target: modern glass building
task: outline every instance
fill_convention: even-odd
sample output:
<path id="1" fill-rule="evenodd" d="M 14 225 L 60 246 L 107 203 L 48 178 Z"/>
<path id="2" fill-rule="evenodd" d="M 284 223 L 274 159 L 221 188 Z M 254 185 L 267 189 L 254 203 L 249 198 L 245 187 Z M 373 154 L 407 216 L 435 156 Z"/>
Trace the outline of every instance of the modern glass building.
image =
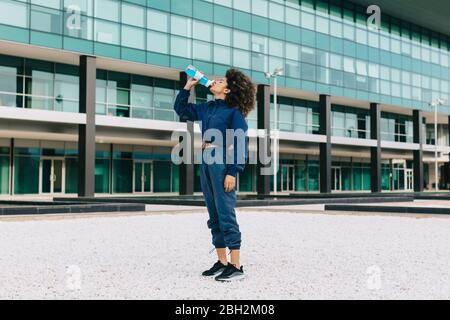
<path id="1" fill-rule="evenodd" d="M 450 27 L 438 14 L 450 7 L 442 0 L 442 8 L 430 8 L 429 16 L 435 14 L 435 23 L 396 11 L 396 6 L 384 1 L 379 28 L 368 22 L 367 1 L 311 0 L 0 0 L 0 195 L 115 194 L 188 193 L 201 191 L 197 166 L 178 166 L 171 163 L 171 150 L 175 143 L 171 136 L 173 131 L 187 131 L 190 125 L 180 120 L 173 110 L 175 96 L 186 79 L 182 71 L 191 63 L 212 77 L 223 76 L 229 67 L 236 67 L 249 74 L 258 85 L 258 107 L 248 117 L 250 138 L 256 138 L 258 130 L 274 126 L 272 88 L 263 73 L 279 67 L 284 68 L 284 74 L 278 78 L 278 127 L 280 131 L 280 167 L 276 189 L 283 192 L 406 191 L 433 189 L 436 181 L 434 167 L 436 149 L 440 188 L 450 188 L 449 144 L 450 86 Z M 261 179 L 257 165 L 250 163 L 238 178 L 238 191 L 242 193 L 273 189 L 273 178 Z M 198 102 L 213 98 L 205 88 L 197 87 L 193 97 Z M 437 110 L 437 142 L 434 127 L 434 108 L 429 104 L 439 98 L 445 102 Z M 257 146 L 253 139 L 250 146 L 251 158 L 256 158 Z M 418 1 L 405 1 L 413 10 Z"/>

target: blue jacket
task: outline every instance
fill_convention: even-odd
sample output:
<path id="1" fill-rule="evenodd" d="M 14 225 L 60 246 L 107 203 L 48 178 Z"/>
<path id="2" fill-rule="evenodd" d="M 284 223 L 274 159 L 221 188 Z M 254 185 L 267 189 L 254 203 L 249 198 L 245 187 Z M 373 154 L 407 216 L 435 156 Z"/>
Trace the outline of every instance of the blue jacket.
<path id="1" fill-rule="evenodd" d="M 234 138 L 233 145 L 234 155 L 232 164 L 227 162 L 227 175 L 236 176 L 236 172 L 243 172 L 245 165 L 248 161 L 248 143 L 247 139 L 248 127 L 247 123 L 242 113 L 238 107 L 231 107 L 222 99 L 218 99 L 199 104 L 188 103 L 188 99 L 190 95 L 190 90 L 181 89 L 176 98 L 174 108 L 181 120 L 197 121 L 201 121 L 201 125 L 202 139 L 206 130 L 211 129 L 216 129 L 221 131 L 224 140 L 220 144 L 224 147 L 223 154 L 226 155 L 226 129 L 242 129 L 245 133 L 246 138 L 244 145 L 238 147 L 238 143 L 242 143 L 242 139 Z M 244 150 L 245 154 L 241 156 L 237 154 L 238 150 Z M 240 159 L 244 159 L 246 163 L 238 163 Z"/>

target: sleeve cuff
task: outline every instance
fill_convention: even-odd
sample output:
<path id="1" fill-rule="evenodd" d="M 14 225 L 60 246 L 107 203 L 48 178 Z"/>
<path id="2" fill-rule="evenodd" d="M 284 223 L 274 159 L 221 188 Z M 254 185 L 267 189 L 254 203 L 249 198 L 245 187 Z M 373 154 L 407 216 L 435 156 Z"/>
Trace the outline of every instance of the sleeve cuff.
<path id="1" fill-rule="evenodd" d="M 235 177 L 236 177 L 236 172 L 237 174 L 238 170 L 236 166 L 232 166 L 230 167 L 229 167 L 227 171 L 227 175 L 229 175 Z"/>

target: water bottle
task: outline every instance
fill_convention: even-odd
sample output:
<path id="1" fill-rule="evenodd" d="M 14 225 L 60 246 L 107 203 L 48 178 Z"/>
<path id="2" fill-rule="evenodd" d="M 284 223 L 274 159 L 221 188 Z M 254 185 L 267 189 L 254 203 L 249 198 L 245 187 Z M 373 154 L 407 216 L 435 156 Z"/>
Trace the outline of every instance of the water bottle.
<path id="1" fill-rule="evenodd" d="M 191 65 L 189 65 L 186 69 L 185 71 L 187 75 L 199 81 L 200 84 L 205 86 L 207 87 L 211 86 L 214 81 L 215 80 L 210 80 L 202 73 L 193 66 Z"/>

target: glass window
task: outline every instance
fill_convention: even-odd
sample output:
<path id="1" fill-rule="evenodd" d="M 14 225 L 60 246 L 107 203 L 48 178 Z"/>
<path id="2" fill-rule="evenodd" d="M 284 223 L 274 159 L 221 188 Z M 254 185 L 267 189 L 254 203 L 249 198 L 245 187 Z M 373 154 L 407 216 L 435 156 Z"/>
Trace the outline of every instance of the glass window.
<path id="1" fill-rule="evenodd" d="M 391 81 L 400 82 L 400 70 L 396 69 L 391 69 Z"/>
<path id="2" fill-rule="evenodd" d="M 342 70 L 342 56 L 330 53 L 330 67 L 335 69 Z"/>
<path id="3" fill-rule="evenodd" d="M 74 6 L 80 9 L 81 14 L 91 16 L 93 16 L 93 1 L 96 1 L 94 0 L 64 0 L 64 10 L 67 11 L 70 6 Z"/>
<path id="4" fill-rule="evenodd" d="M 211 47 L 210 43 L 201 41 L 194 40 L 193 43 L 193 58 L 196 59 L 204 60 L 209 62 L 211 59 Z"/>
<path id="5" fill-rule="evenodd" d="M 253 33 L 252 38 L 252 51 L 264 54 L 268 54 L 268 38 L 266 37 L 255 35 Z"/>
<path id="6" fill-rule="evenodd" d="M 171 18 L 171 33 L 174 34 L 187 37 L 191 37 L 192 36 L 191 19 L 182 17 L 180 16 L 172 15 Z"/>
<path id="7" fill-rule="evenodd" d="M 430 62 L 430 50 L 424 47 L 421 48 L 421 52 L 422 60 L 423 60 L 427 62 Z"/>
<path id="8" fill-rule="evenodd" d="M 380 66 L 380 75 L 381 79 L 390 80 L 390 70 L 389 68 L 384 66 Z"/>
<path id="9" fill-rule="evenodd" d="M 290 43 L 286 43 L 286 58 L 289 59 L 294 60 L 298 60 L 299 58 L 299 52 L 300 47 L 297 45 L 292 44 Z"/>
<path id="10" fill-rule="evenodd" d="M 281 41 L 270 38 L 269 41 L 269 54 L 281 57 L 285 56 L 284 55 L 284 49 L 283 42 Z"/>
<path id="11" fill-rule="evenodd" d="M 238 67 L 246 69 L 250 69 L 250 56 L 249 52 L 241 50 L 235 49 L 233 51 L 233 65 L 237 66 Z"/>
<path id="12" fill-rule="evenodd" d="M 342 23 L 341 23 L 331 20 L 330 23 L 330 33 L 332 36 L 342 38 L 343 28 Z"/>
<path id="13" fill-rule="evenodd" d="M 278 58 L 270 56 L 269 59 L 269 70 L 273 70 L 277 68 L 285 68 L 283 59 Z"/>
<path id="14" fill-rule="evenodd" d="M 128 47 L 145 50 L 145 30 L 143 29 L 123 25 L 122 28 L 122 45 Z"/>
<path id="15" fill-rule="evenodd" d="M 94 0 L 95 6 L 95 17 L 96 17 L 108 20 L 119 22 L 119 2 L 114 0 L 96 0 L 95 2 Z"/>
<path id="16" fill-rule="evenodd" d="M 60 9 L 60 0 L 31 0 L 30 2 L 33 4 L 42 6 L 56 9 Z"/>
<path id="17" fill-rule="evenodd" d="M 315 75 L 315 67 L 316 66 L 305 63 L 301 63 L 301 68 L 300 66 L 301 74 L 301 78 L 307 80 L 311 81 L 315 81 L 316 80 Z"/>
<path id="18" fill-rule="evenodd" d="M 217 63 L 229 65 L 231 65 L 231 52 L 229 47 L 222 46 L 218 45 L 215 45 L 214 48 L 214 62 Z"/>
<path id="19" fill-rule="evenodd" d="M 320 32 L 328 34 L 329 32 L 329 20 L 325 18 L 318 16 L 316 16 L 316 29 L 319 33 Z"/>
<path id="20" fill-rule="evenodd" d="M 357 28 L 356 31 L 356 40 L 357 42 L 362 44 L 367 45 L 367 31 Z"/>
<path id="21" fill-rule="evenodd" d="M 352 73 L 355 73 L 354 59 L 349 57 L 344 57 L 343 61 L 344 65 L 344 71 Z"/>
<path id="22" fill-rule="evenodd" d="M 270 19 L 278 20 L 279 21 L 284 22 L 284 6 L 271 2 L 270 1 L 269 8 L 269 15 Z"/>
<path id="23" fill-rule="evenodd" d="M 214 0 L 214 3 L 225 6 L 230 7 L 232 7 L 232 0 Z"/>
<path id="24" fill-rule="evenodd" d="M 367 74 L 367 63 L 365 61 L 357 60 L 356 65 L 356 69 L 358 74 L 366 76 Z"/>
<path id="25" fill-rule="evenodd" d="M 411 55 L 411 44 L 409 42 L 403 41 L 402 40 L 401 47 L 401 53 L 405 55 Z"/>
<path id="26" fill-rule="evenodd" d="M 250 36 L 248 33 L 239 31 L 238 30 L 234 30 L 233 35 L 233 45 L 234 47 L 246 50 L 249 50 L 250 48 Z"/>
<path id="27" fill-rule="evenodd" d="M 400 41 L 395 39 L 391 39 L 391 51 L 395 53 L 400 54 L 401 52 L 401 46 Z"/>
<path id="28" fill-rule="evenodd" d="M 135 5 L 130 4 L 123 2 L 122 5 L 122 23 L 123 23 L 140 27 L 145 27 L 145 12 L 143 7 Z"/>
<path id="29" fill-rule="evenodd" d="M 193 24 L 193 37 L 196 39 L 211 42 L 212 34 L 211 36 L 212 27 L 211 29 L 211 24 L 204 22 L 199 21 L 194 19 Z"/>
<path id="30" fill-rule="evenodd" d="M 410 72 L 406 71 L 402 71 L 402 82 L 403 84 L 407 84 L 410 85 L 411 83 L 411 76 Z"/>
<path id="31" fill-rule="evenodd" d="M 296 60 L 286 60 L 286 75 L 293 78 L 300 78 L 300 65 L 298 61 Z"/>
<path id="32" fill-rule="evenodd" d="M 79 80 L 78 76 L 69 75 L 61 74 L 55 74 L 55 83 L 54 87 L 55 93 L 55 109 L 59 111 L 74 112 L 78 113 L 79 109 L 78 99 L 79 85 Z"/>
<path id="33" fill-rule="evenodd" d="M 260 72 L 265 72 L 269 70 L 269 59 L 267 55 L 260 53 L 258 53 L 252 52 L 252 66 L 253 70 L 262 71 Z"/>
<path id="34" fill-rule="evenodd" d="M 156 32 L 152 31 L 148 31 L 147 34 L 147 50 L 155 52 L 167 54 L 168 52 L 168 35 L 164 33 Z"/>
<path id="35" fill-rule="evenodd" d="M 397 97 L 401 97 L 401 88 L 400 84 L 396 83 L 391 83 L 391 91 L 393 96 Z"/>
<path id="36" fill-rule="evenodd" d="M 31 9 L 31 29 L 52 33 L 56 33 L 61 34 L 62 32 L 62 20 L 61 11 L 42 7 L 32 6 Z"/>
<path id="37" fill-rule="evenodd" d="M 301 11 L 301 25 L 302 27 L 307 29 L 314 30 L 315 21 L 314 20 L 314 15 L 306 12 Z"/>
<path id="38" fill-rule="evenodd" d="M 349 40 L 354 41 L 355 37 L 355 30 L 353 26 L 346 24 L 344 24 L 343 28 L 344 34 L 343 32 L 344 38 L 345 38 Z"/>
<path id="39" fill-rule="evenodd" d="M 251 11 L 250 2 L 252 0 L 238 0 L 233 2 L 233 6 L 234 8 L 242 11 L 249 12 Z"/>
<path id="40" fill-rule="evenodd" d="M 269 16 L 268 15 L 268 4 L 267 0 L 252 0 L 252 13 L 258 15 L 265 17 Z"/>
<path id="41" fill-rule="evenodd" d="M 0 19 L 1 23 L 18 27 L 27 28 L 28 26 L 27 22 L 28 14 L 27 6 L 25 3 L 21 3 L 14 1 L 4 0 L 0 0 Z"/>
<path id="42" fill-rule="evenodd" d="M 379 66 L 376 64 L 370 63 L 368 68 L 369 72 L 369 75 L 370 77 L 379 78 Z"/>
<path id="43" fill-rule="evenodd" d="M 101 20 L 95 20 L 94 26 L 95 32 L 95 41 L 103 42 L 111 44 L 119 44 L 119 35 L 120 31 L 119 28 L 119 24 Z"/>
<path id="44" fill-rule="evenodd" d="M 329 67 L 329 53 L 325 51 L 317 50 L 316 60 L 316 64 L 323 67 Z"/>
<path id="45" fill-rule="evenodd" d="M 67 22 L 63 24 L 64 30 L 64 34 L 69 36 L 83 39 L 92 40 L 93 38 L 93 19 L 89 17 L 83 16 L 85 15 L 80 16 L 79 25 L 78 27 L 78 22 L 69 17 L 74 13 L 71 11 L 65 13 L 64 20 Z"/>
<path id="46" fill-rule="evenodd" d="M 300 25 L 300 10 L 287 7 L 286 8 L 286 22 L 293 25 L 298 26 Z"/>
<path id="47" fill-rule="evenodd" d="M 440 59 L 441 62 L 440 62 L 442 66 L 447 67 L 449 67 L 449 60 L 450 62 L 449 55 L 447 54 L 441 54 Z"/>
<path id="48" fill-rule="evenodd" d="M 306 47 L 302 47 L 301 50 L 301 61 L 313 64 L 315 64 L 315 50 L 312 48 Z"/>
<path id="49" fill-rule="evenodd" d="M 162 12 L 149 9 L 147 11 L 147 27 L 150 29 L 165 32 L 169 31 L 168 30 L 168 14 Z"/>
<path id="50" fill-rule="evenodd" d="M 217 25 L 214 25 L 214 43 L 219 44 L 221 44 L 227 46 L 231 46 L 231 29 Z"/>
<path id="51" fill-rule="evenodd" d="M 172 36 L 171 39 L 171 46 L 170 44 L 171 50 L 171 54 L 174 55 L 187 58 L 191 58 L 192 56 L 191 41 L 190 39 L 174 36 Z"/>
<path id="52" fill-rule="evenodd" d="M 377 48 L 379 47 L 379 35 L 373 32 L 369 32 L 368 35 L 368 42 L 369 46 L 371 46 Z"/>

